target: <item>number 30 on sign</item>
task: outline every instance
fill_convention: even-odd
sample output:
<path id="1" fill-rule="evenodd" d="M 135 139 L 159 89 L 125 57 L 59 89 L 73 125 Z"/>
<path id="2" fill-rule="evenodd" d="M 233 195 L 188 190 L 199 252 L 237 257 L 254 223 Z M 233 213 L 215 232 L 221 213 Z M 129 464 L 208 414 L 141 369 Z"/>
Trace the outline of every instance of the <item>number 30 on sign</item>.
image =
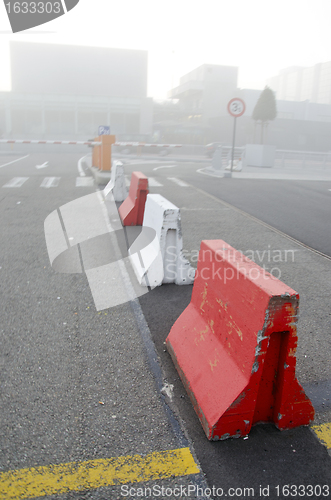
<path id="1" fill-rule="evenodd" d="M 230 115 L 231 115 L 235 117 L 239 117 L 243 115 L 245 111 L 246 107 L 244 102 L 242 99 L 238 98 L 234 98 L 229 101 L 227 108 Z"/>

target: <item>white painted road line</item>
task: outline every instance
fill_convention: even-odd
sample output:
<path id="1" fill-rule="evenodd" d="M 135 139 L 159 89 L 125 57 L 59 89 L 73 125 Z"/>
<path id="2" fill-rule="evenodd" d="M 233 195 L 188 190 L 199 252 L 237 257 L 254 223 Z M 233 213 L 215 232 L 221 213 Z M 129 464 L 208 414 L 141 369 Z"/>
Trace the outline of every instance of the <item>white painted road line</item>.
<path id="1" fill-rule="evenodd" d="M 148 178 L 148 183 L 150 187 L 161 187 L 164 185 L 160 183 L 155 179 L 156 178 L 151 177 Z"/>
<path id="2" fill-rule="evenodd" d="M 93 177 L 89 177 L 85 176 L 86 177 L 77 177 L 76 180 L 76 187 L 85 187 L 92 186 L 94 185 L 94 181 Z"/>
<path id="3" fill-rule="evenodd" d="M 48 167 L 49 165 L 48 161 L 46 162 L 41 165 L 36 165 L 36 169 L 40 169 Z"/>
<path id="4" fill-rule="evenodd" d="M 178 185 L 182 187 L 190 187 L 185 182 L 181 180 L 176 178 L 177 177 L 169 177 L 166 179 L 170 180 Z"/>
<path id="5" fill-rule="evenodd" d="M 197 173 L 210 176 L 212 177 L 223 178 L 225 174 L 220 171 L 217 171 L 212 169 L 209 167 L 205 167 L 200 169 L 199 170 L 198 168 Z"/>
<path id="6" fill-rule="evenodd" d="M 153 172 L 154 171 L 164 168 L 173 168 L 177 166 L 175 165 L 164 165 L 162 166 L 161 166 L 153 168 Z"/>
<path id="7" fill-rule="evenodd" d="M 29 178 L 30 177 L 14 177 L 14 178 L 4 185 L 3 187 L 8 188 L 17 188 L 22 186 Z"/>
<path id="8" fill-rule="evenodd" d="M 59 184 L 61 178 L 59 177 L 45 177 L 40 186 L 41 187 L 46 188 L 57 187 Z"/>
<path id="9" fill-rule="evenodd" d="M 83 169 L 82 164 L 82 163 L 85 158 L 85 156 L 81 158 L 80 159 L 78 162 L 78 168 L 79 174 L 81 177 L 85 177 L 86 175 Z"/>
<path id="10" fill-rule="evenodd" d="M 26 155 L 26 156 L 19 158 L 8 163 L 1 165 L 0 168 L 1 168 L 14 163 L 19 161 L 28 157 L 30 155 Z"/>

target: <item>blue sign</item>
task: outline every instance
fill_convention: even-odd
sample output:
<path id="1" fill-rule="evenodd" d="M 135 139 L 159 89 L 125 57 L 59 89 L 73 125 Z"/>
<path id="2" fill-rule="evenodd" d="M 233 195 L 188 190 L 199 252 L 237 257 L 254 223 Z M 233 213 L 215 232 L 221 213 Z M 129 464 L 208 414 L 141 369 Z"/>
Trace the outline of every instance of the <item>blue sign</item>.
<path id="1" fill-rule="evenodd" d="M 110 127 L 108 126 L 99 126 L 98 129 L 98 136 L 105 135 L 110 135 Z"/>

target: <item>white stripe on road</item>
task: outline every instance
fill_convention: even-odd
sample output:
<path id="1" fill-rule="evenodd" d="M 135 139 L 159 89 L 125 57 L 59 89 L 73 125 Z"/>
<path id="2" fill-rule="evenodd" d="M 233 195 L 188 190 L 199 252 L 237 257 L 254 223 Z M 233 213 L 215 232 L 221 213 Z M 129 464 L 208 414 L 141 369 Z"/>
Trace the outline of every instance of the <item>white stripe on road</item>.
<path id="1" fill-rule="evenodd" d="M 82 164 L 82 163 L 86 156 L 85 156 L 81 158 L 80 158 L 78 162 L 78 168 L 79 174 L 81 177 L 85 177 L 86 175 L 83 169 Z"/>
<path id="2" fill-rule="evenodd" d="M 177 166 L 175 165 L 165 165 L 161 166 L 153 168 L 153 171 L 155 171 L 159 169 L 166 168 L 173 168 Z"/>
<path id="3" fill-rule="evenodd" d="M 45 177 L 40 186 L 41 187 L 46 188 L 57 187 L 59 184 L 61 178 L 59 177 Z"/>
<path id="4" fill-rule="evenodd" d="M 4 185 L 1 187 L 8 188 L 18 188 L 22 186 L 30 177 L 14 177 Z M 41 183 L 40 187 L 45 188 L 58 187 L 61 179 L 61 177 L 45 177 Z M 75 187 L 89 187 L 94 185 L 94 181 L 93 177 L 89 177 L 76 177 Z"/>
<path id="5" fill-rule="evenodd" d="M 40 169 L 48 167 L 49 165 L 48 161 L 46 162 L 41 165 L 36 165 L 36 169 Z"/>
<path id="6" fill-rule="evenodd" d="M 92 186 L 94 185 L 94 181 L 93 177 L 77 177 L 76 180 L 76 187 L 85 187 Z"/>
<path id="7" fill-rule="evenodd" d="M 148 183 L 150 187 L 161 187 L 164 185 L 160 183 L 155 179 L 156 178 L 151 177 L 148 178 Z"/>
<path id="8" fill-rule="evenodd" d="M 19 158 L 8 163 L 1 165 L 0 168 L 4 167 L 11 164 L 19 161 L 28 157 L 30 155 L 26 155 L 26 156 Z"/>
<path id="9" fill-rule="evenodd" d="M 28 177 L 14 177 L 14 178 L 4 185 L 3 187 L 8 188 L 13 188 L 20 187 L 30 178 Z"/>
<path id="10" fill-rule="evenodd" d="M 166 179 L 170 180 L 178 185 L 182 187 L 188 187 L 188 184 L 187 184 L 183 181 L 175 177 L 169 177 Z"/>

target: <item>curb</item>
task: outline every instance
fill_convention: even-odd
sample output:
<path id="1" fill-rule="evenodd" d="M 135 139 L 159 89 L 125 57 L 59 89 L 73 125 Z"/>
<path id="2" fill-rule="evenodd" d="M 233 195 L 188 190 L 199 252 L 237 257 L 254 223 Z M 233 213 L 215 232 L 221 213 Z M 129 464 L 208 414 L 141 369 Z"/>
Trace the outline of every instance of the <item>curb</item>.
<path id="1" fill-rule="evenodd" d="M 101 171 L 97 168 L 98 167 L 88 166 L 95 180 L 98 185 L 107 185 L 111 178 L 111 171 Z"/>

